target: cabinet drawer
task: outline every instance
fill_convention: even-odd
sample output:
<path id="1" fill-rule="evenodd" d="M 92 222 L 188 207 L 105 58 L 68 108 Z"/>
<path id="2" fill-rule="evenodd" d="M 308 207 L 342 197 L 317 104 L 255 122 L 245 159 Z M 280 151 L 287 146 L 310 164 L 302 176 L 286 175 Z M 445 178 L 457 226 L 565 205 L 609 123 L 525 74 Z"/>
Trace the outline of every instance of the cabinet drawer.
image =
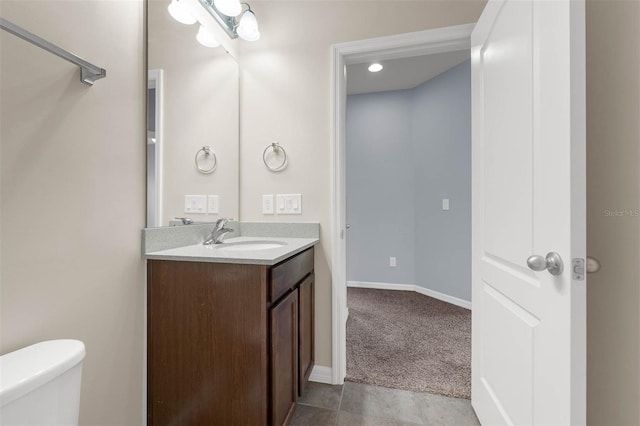
<path id="1" fill-rule="evenodd" d="M 314 249 L 311 248 L 276 266 L 271 269 L 271 277 L 268 296 L 268 302 L 271 303 L 275 301 L 293 287 L 301 280 L 314 270 Z"/>

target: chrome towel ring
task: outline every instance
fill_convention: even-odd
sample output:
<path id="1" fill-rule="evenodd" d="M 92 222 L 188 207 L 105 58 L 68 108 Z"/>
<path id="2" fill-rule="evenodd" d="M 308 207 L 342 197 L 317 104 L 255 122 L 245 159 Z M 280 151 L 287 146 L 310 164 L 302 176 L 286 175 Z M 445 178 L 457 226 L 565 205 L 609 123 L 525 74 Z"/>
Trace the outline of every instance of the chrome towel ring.
<path id="1" fill-rule="evenodd" d="M 205 146 L 198 150 L 195 156 L 195 163 L 196 167 L 200 173 L 206 174 L 210 174 L 214 172 L 217 166 L 217 158 L 215 153 L 209 146 Z M 213 163 L 210 167 L 206 168 L 201 166 L 200 161 L 209 157 L 213 157 Z"/>
<path id="2" fill-rule="evenodd" d="M 270 171 L 277 172 L 283 170 L 287 165 L 287 155 L 285 150 L 279 143 L 274 141 L 264 149 L 263 154 L 263 161 L 265 165 Z M 271 149 L 277 157 L 281 152 L 283 157 L 281 162 L 274 166 L 270 165 L 267 159 L 267 155 L 269 152 Z"/>

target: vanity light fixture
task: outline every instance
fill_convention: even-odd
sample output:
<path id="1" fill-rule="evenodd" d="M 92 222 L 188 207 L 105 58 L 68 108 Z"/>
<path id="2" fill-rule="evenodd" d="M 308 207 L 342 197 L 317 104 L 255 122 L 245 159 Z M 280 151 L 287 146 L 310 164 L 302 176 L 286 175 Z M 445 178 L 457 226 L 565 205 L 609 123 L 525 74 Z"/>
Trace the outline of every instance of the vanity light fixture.
<path id="1" fill-rule="evenodd" d="M 242 3 L 238 0 L 197 0 L 223 29 L 231 39 L 235 39 L 239 37 L 247 41 L 257 41 L 260 37 L 260 33 L 258 27 L 258 23 L 255 14 L 248 3 Z M 247 6 L 244 10 L 242 6 Z"/>
<path id="2" fill-rule="evenodd" d="M 217 10 L 227 16 L 232 17 L 238 16 L 242 12 L 242 8 L 241 4 L 239 0 L 214 0 L 214 4 Z"/>
<path id="3" fill-rule="evenodd" d="M 369 71 L 374 73 L 377 72 L 381 71 L 383 68 L 383 66 L 379 63 L 372 63 L 368 68 Z"/>
<path id="4" fill-rule="evenodd" d="M 197 41 L 202 45 L 206 47 L 210 47 L 211 48 L 220 46 L 220 44 L 210 32 L 201 24 L 196 37 Z"/>
<path id="5" fill-rule="evenodd" d="M 236 29 L 238 36 L 244 40 L 249 41 L 257 41 L 260 37 L 260 33 L 258 28 L 258 24 L 255 15 L 248 4 L 243 3 L 249 8 L 243 12 L 240 18 L 239 23 Z"/>
<path id="6" fill-rule="evenodd" d="M 247 41 L 257 41 L 260 37 L 257 20 L 255 14 L 248 3 L 242 3 L 238 0 L 197 0 L 223 29 L 231 39 L 235 39 L 239 37 Z M 184 0 L 172 0 L 168 8 L 169 12 L 174 19 L 184 24 L 192 24 L 198 21 L 194 18 Z M 218 47 L 220 44 L 204 26 L 200 25 L 196 38 L 198 42 L 207 47 Z M 247 6 L 244 11 L 242 5 Z"/>
<path id="7" fill-rule="evenodd" d="M 189 25 L 193 24 L 197 22 L 196 18 L 192 15 L 185 4 L 180 0 L 172 0 L 168 8 L 170 15 L 177 21 L 181 23 Z"/>

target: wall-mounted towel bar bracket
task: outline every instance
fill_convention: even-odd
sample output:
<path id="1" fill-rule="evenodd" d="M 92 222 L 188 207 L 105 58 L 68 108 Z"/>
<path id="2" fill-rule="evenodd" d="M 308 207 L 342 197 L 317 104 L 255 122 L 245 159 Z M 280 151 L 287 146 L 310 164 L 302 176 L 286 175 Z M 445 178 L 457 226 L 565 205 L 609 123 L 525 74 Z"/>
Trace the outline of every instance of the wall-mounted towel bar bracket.
<path id="1" fill-rule="evenodd" d="M 81 82 L 88 85 L 93 85 L 94 81 L 106 77 L 106 70 L 96 66 L 73 54 L 16 25 L 0 17 L 0 28 L 51 53 L 56 55 L 80 67 L 81 69 Z"/>

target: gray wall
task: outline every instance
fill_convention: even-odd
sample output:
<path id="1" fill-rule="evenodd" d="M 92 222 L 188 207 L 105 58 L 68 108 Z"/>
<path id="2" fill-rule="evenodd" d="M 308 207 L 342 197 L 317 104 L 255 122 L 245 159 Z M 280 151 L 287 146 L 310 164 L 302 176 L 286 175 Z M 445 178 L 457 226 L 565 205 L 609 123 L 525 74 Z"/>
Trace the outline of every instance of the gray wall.
<path id="1" fill-rule="evenodd" d="M 347 104 L 347 156 L 347 220 L 350 225 L 347 242 L 347 276 L 349 281 L 367 281 L 417 285 L 465 300 L 471 300 L 470 253 L 471 233 L 471 140 L 470 64 L 466 62 L 411 90 L 348 96 Z M 442 211 L 442 198 L 450 198 L 450 211 Z M 394 268 L 389 266 L 389 256 L 397 256 L 398 266 Z"/>
<path id="2" fill-rule="evenodd" d="M 415 230 L 416 284 L 420 286 L 469 301 L 471 300 L 471 111 L 470 62 L 466 61 L 413 90 L 412 117 L 412 141 L 415 178 L 415 195 L 416 217 Z M 442 211 L 442 198 L 450 198 L 450 211 Z"/>
<path id="3" fill-rule="evenodd" d="M 347 280 L 414 284 L 414 197 L 413 170 L 411 166 L 411 91 L 395 91 L 390 92 L 348 96 L 347 102 L 346 151 L 347 165 L 346 169 L 347 221 L 351 226 L 348 232 L 347 245 Z M 392 255 L 397 258 L 397 268 L 389 267 L 389 259 Z"/>

